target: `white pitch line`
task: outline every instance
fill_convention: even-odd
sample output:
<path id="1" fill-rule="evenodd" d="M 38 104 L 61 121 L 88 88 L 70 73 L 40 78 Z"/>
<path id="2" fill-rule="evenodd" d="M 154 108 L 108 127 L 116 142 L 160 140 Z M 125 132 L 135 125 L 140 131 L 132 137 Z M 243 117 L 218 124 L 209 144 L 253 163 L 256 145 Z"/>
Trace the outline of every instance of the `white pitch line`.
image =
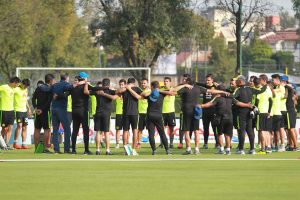
<path id="1" fill-rule="evenodd" d="M 273 158 L 267 159 L 261 158 L 263 159 L 256 158 L 250 159 L 252 158 L 229 158 L 225 159 L 219 158 L 196 158 L 178 159 L 174 158 L 174 159 L 169 158 L 165 159 L 161 158 L 155 159 L 148 158 L 146 159 L 4 159 L 0 160 L 0 162 L 62 162 L 69 161 L 67 162 L 78 161 L 84 161 L 105 162 L 151 162 L 172 161 L 300 161 L 300 158 Z"/>

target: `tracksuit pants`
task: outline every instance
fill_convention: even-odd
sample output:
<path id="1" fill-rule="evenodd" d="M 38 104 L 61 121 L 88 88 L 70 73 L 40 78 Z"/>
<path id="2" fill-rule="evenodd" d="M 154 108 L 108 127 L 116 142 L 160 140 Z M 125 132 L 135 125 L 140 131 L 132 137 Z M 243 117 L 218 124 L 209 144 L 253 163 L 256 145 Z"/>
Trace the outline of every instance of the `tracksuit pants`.
<path id="1" fill-rule="evenodd" d="M 165 134 L 163 121 L 162 119 L 162 115 L 154 115 L 148 114 L 147 117 L 147 126 L 149 135 L 149 139 L 150 145 L 152 149 L 152 151 L 155 151 L 156 149 L 155 140 L 154 135 L 155 137 L 155 127 L 156 127 L 161 139 L 162 144 L 163 144 L 165 149 L 168 150 L 168 142 Z"/>
<path id="2" fill-rule="evenodd" d="M 85 151 L 89 151 L 89 112 L 85 111 L 86 112 L 73 112 L 72 115 L 73 124 L 72 141 L 72 151 L 75 151 L 76 149 L 76 144 L 77 138 L 79 131 L 80 125 L 82 125 L 83 130 L 83 134 Z"/>

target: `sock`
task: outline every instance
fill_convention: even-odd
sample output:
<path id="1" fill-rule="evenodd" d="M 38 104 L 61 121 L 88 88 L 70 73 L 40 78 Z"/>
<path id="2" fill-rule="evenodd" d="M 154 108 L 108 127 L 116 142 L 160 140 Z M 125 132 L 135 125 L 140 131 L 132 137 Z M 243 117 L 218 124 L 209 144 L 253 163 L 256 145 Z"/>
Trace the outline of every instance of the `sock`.
<path id="1" fill-rule="evenodd" d="M 226 148 L 226 151 L 230 151 L 230 148 Z"/>
<path id="2" fill-rule="evenodd" d="M 26 146 L 25 142 L 22 142 L 22 146 Z"/>
<path id="3" fill-rule="evenodd" d="M 195 147 L 195 151 L 199 151 L 199 147 Z"/>
<path id="4" fill-rule="evenodd" d="M 110 149 L 106 149 L 106 152 L 110 152 Z"/>
<path id="5" fill-rule="evenodd" d="M 95 151 L 99 151 L 100 153 L 100 148 L 96 148 L 98 149 Z"/>
<path id="6" fill-rule="evenodd" d="M 187 149 L 187 151 L 191 151 L 191 147 L 187 147 L 186 151 Z"/>
<path id="7" fill-rule="evenodd" d="M 221 151 L 224 151 L 224 147 L 222 145 L 220 148 Z"/>

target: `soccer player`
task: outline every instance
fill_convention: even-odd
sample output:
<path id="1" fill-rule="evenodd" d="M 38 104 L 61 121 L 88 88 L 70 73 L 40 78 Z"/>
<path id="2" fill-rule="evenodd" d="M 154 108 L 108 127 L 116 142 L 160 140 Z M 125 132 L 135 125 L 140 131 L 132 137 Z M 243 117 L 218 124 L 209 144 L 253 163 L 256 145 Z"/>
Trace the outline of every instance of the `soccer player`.
<path id="1" fill-rule="evenodd" d="M 6 145 L 8 150 L 12 150 L 14 148 L 10 146 L 9 146 L 8 142 L 9 143 L 12 131 L 15 118 L 14 109 L 14 90 L 20 82 L 20 79 L 17 77 L 12 77 L 9 81 L 9 83 L 4 85 L 0 86 L 1 106 L 0 110 L 1 114 L 1 116 L 0 120 L 2 129 L 1 133 L 3 138 L 5 139 Z"/>
<path id="2" fill-rule="evenodd" d="M 72 121 L 72 98 L 70 94 L 68 97 L 67 109 L 68 119 L 71 127 Z M 79 82 L 78 79 L 80 77 L 76 76 L 74 80 L 74 83 L 77 84 Z"/>
<path id="3" fill-rule="evenodd" d="M 258 132 L 260 140 L 260 144 L 261 148 L 260 153 L 262 153 L 266 151 L 267 153 L 271 153 L 272 152 L 271 147 L 271 141 L 272 121 L 272 112 L 271 114 L 272 109 L 273 99 L 272 101 L 273 95 L 271 90 L 268 86 L 266 90 L 266 91 L 256 96 L 256 103 L 259 113 L 257 117 L 256 128 Z M 268 77 L 264 74 L 263 74 L 258 77 L 260 78 L 255 78 L 254 81 L 258 80 L 260 82 L 259 86 L 263 86 L 267 85 L 268 81 Z"/>
<path id="4" fill-rule="evenodd" d="M 164 97 L 162 110 L 163 116 L 164 126 L 167 127 L 168 127 L 170 135 L 170 148 L 173 148 L 174 132 L 174 127 L 176 126 L 175 109 L 175 95 L 167 95 Z M 164 80 L 164 87 L 163 87 L 159 90 L 164 90 L 169 91 L 173 89 L 173 88 L 171 85 L 171 78 L 169 77 L 165 77 Z"/>
<path id="5" fill-rule="evenodd" d="M 118 95 L 118 97 L 116 99 L 116 117 L 115 121 L 116 137 L 116 148 L 119 148 L 120 133 L 123 128 L 123 99 L 122 95 Z M 125 79 L 121 79 L 120 81 L 119 79 L 119 87 L 122 91 L 123 88 L 124 90 L 126 86 L 126 81 Z"/>
<path id="6" fill-rule="evenodd" d="M 20 85 L 14 89 L 14 107 L 17 125 L 16 129 L 15 130 L 14 143 L 13 147 L 17 149 L 28 149 L 29 147 L 25 145 L 27 132 L 28 119 L 31 115 L 31 111 L 30 107 L 28 103 L 28 88 L 30 85 L 30 80 L 28 79 L 23 79 Z M 20 130 L 22 133 L 22 145 L 17 144 L 17 141 L 20 134 Z"/>
<path id="7" fill-rule="evenodd" d="M 135 148 L 137 143 L 138 123 L 138 99 L 140 99 L 141 98 L 140 93 L 141 95 L 142 91 L 139 87 L 134 86 L 136 81 L 134 78 L 128 78 L 127 84 L 125 89 L 119 89 L 117 93 L 122 94 L 123 102 L 123 145 L 128 145 L 129 130 L 131 125 L 131 127 L 133 134 L 133 139 L 132 148 Z"/>
<path id="8" fill-rule="evenodd" d="M 106 155 L 113 155 L 110 151 L 110 123 L 112 108 L 112 101 L 116 99 L 119 96 L 115 95 L 115 91 L 110 89 L 110 79 L 106 78 L 105 77 L 102 81 L 102 90 L 101 90 L 94 92 L 90 92 L 89 93 L 87 84 L 86 83 L 85 89 L 85 93 L 87 93 L 87 90 L 90 95 L 95 95 L 97 100 L 96 114 L 95 115 L 94 129 L 97 133 L 96 138 L 96 155 L 100 155 L 100 143 L 101 139 L 100 136 L 100 132 L 105 135 L 106 147 Z"/>
<path id="9" fill-rule="evenodd" d="M 178 85 L 176 89 L 177 93 L 181 96 L 182 102 L 182 106 L 181 106 L 183 114 L 182 125 L 181 123 L 181 128 L 184 132 L 186 142 L 186 146 L 187 148 L 185 153 L 183 154 L 187 155 L 192 153 L 190 142 L 190 131 L 194 131 L 195 135 L 195 154 L 199 154 L 199 119 L 195 117 L 194 116 L 195 108 L 198 104 L 200 94 L 205 94 L 206 92 L 210 92 L 214 94 L 224 93 L 224 94 L 228 95 L 230 94 L 224 91 L 223 91 L 207 89 L 203 87 L 196 85 L 194 85 L 191 79 L 187 78 L 185 81 L 187 84 L 179 86 Z"/>
<path id="10" fill-rule="evenodd" d="M 143 98 L 139 99 L 138 100 L 138 109 L 139 113 L 138 128 L 138 133 L 137 137 L 138 144 L 137 142 L 136 148 L 139 149 L 143 131 L 146 127 L 146 115 L 147 111 L 148 103 L 147 99 L 141 99 Z M 151 91 L 148 84 L 148 79 L 144 78 L 142 78 L 141 81 L 141 88 L 143 93 L 148 93 Z"/>
<path id="11" fill-rule="evenodd" d="M 155 81 L 151 82 L 151 88 L 152 92 L 150 93 L 142 93 L 141 95 L 148 99 L 147 118 L 147 126 L 149 134 L 149 140 L 152 150 L 152 155 L 156 155 L 156 148 L 154 134 L 155 136 L 155 128 L 157 129 L 161 139 L 163 145 L 168 155 L 171 155 L 171 152 L 169 151 L 168 142 L 165 134 L 163 121 L 162 120 L 162 111 L 163 101 L 164 95 L 158 91 L 160 87 L 158 81 Z"/>
<path id="12" fill-rule="evenodd" d="M 51 133 L 50 129 L 51 127 L 50 110 L 51 102 L 53 97 L 51 93 L 42 91 L 41 87 L 49 87 L 49 91 L 51 86 L 55 83 L 55 79 L 53 75 L 52 74 L 48 74 L 46 75 L 45 76 L 45 84 L 40 81 L 38 82 L 38 86 L 34 92 L 33 94 L 32 101 L 33 108 L 35 109 L 35 115 L 34 124 L 35 128 L 34 133 L 34 138 L 35 148 L 36 148 L 39 142 L 40 133 L 42 128 L 44 130 L 43 139 L 43 143 L 45 148 L 43 152 L 44 153 L 51 153 L 48 148 L 50 147 L 49 142 L 51 137 Z"/>

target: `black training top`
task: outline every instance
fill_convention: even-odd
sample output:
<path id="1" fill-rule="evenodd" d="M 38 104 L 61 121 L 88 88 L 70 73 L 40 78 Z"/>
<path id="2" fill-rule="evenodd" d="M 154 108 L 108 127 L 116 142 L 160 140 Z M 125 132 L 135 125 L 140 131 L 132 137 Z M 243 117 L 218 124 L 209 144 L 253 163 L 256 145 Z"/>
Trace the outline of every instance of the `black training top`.
<path id="1" fill-rule="evenodd" d="M 105 97 L 101 95 L 99 95 L 95 92 L 92 92 L 89 94 L 93 95 L 97 96 L 96 97 L 97 102 L 96 111 L 97 114 L 101 114 L 110 115 L 112 111 L 112 102 L 113 100 L 109 98 Z M 115 95 L 115 90 L 112 90 L 108 88 L 103 88 L 103 92 L 110 95 Z"/>
<path id="2" fill-rule="evenodd" d="M 232 105 L 235 104 L 236 100 L 235 101 L 232 97 L 228 97 L 221 95 L 220 97 L 216 97 L 211 101 L 215 106 L 216 114 L 223 117 L 228 117 L 228 119 L 231 119 L 232 117 Z"/>
<path id="3" fill-rule="evenodd" d="M 293 95 L 294 97 L 295 92 L 292 88 L 286 85 L 285 88 L 287 89 L 288 93 L 287 100 L 286 98 L 286 103 L 287 111 L 294 111 L 295 109 L 295 105 L 293 99 Z"/>
<path id="4" fill-rule="evenodd" d="M 43 110 L 44 111 L 49 111 L 50 109 L 51 102 L 53 97 L 53 94 L 50 92 L 46 92 L 42 91 L 40 86 L 38 86 L 34 92 L 33 95 L 32 100 L 32 104 L 34 108 Z M 50 86 L 46 85 L 48 84 L 43 84 L 43 87 L 49 87 L 50 90 Z"/>
<path id="5" fill-rule="evenodd" d="M 148 115 L 162 116 L 162 108 L 164 97 L 166 95 L 164 95 L 160 93 L 159 96 L 159 97 L 156 102 L 151 101 L 148 95 L 148 98 L 147 96 L 148 102 L 147 115 L 150 116 Z"/>
<path id="6" fill-rule="evenodd" d="M 127 89 L 123 94 L 122 92 L 123 102 L 123 114 L 126 115 L 138 115 L 138 99 L 136 99 Z M 132 90 L 136 92 L 137 94 L 141 94 L 143 90 L 138 87 L 132 87 Z"/>
<path id="7" fill-rule="evenodd" d="M 207 89 L 203 87 L 195 85 L 194 85 L 192 89 L 190 89 L 186 88 L 186 87 L 179 90 L 178 93 L 181 97 L 182 106 L 181 107 L 183 113 L 189 114 L 193 114 L 194 110 L 194 108 L 199 102 L 199 100 L 200 94 L 203 94 L 207 92 Z"/>
<path id="8" fill-rule="evenodd" d="M 77 86 L 70 91 L 71 92 L 72 102 L 72 112 L 85 112 L 89 111 L 89 95 L 84 94 L 84 89 L 85 85 L 81 85 Z M 88 85 L 89 90 L 93 87 L 89 85 L 89 87 Z"/>

